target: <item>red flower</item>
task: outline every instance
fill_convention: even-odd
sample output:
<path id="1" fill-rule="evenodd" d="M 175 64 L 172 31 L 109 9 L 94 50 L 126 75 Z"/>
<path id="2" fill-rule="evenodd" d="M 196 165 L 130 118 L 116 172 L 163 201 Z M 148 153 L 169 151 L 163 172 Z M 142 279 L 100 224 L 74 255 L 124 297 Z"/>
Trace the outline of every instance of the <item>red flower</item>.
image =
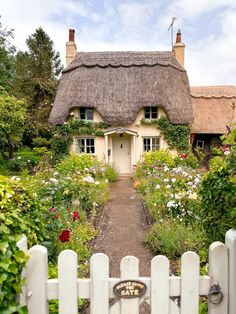
<path id="1" fill-rule="evenodd" d="M 76 219 L 80 220 L 80 216 L 78 212 L 79 211 L 74 211 L 72 215 L 72 218 L 75 222 Z"/>
<path id="2" fill-rule="evenodd" d="M 188 158 L 188 154 L 187 153 L 183 153 L 182 155 L 181 153 L 181 158 L 186 159 Z"/>
<path id="3" fill-rule="evenodd" d="M 63 230 L 59 237 L 59 240 L 64 243 L 64 242 L 68 242 L 70 238 L 70 230 L 66 229 L 68 230 Z"/>
<path id="4" fill-rule="evenodd" d="M 56 214 L 55 219 L 59 219 L 59 216 L 57 215 Z"/>
<path id="5" fill-rule="evenodd" d="M 52 207 L 48 209 L 50 210 L 48 211 L 51 211 L 52 213 L 53 209 Z"/>
<path id="6" fill-rule="evenodd" d="M 55 209 L 54 208 L 52 212 L 55 213 L 58 211 Z"/>

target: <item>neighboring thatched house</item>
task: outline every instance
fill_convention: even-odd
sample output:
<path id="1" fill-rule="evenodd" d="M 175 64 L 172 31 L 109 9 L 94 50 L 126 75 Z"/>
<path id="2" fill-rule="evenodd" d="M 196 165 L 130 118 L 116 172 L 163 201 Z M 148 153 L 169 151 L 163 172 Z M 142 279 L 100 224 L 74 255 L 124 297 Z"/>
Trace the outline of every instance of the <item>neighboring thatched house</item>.
<path id="1" fill-rule="evenodd" d="M 191 128 L 192 135 L 191 136 L 191 140 L 193 148 L 197 147 L 202 150 L 207 154 L 210 154 L 211 148 L 219 146 L 221 143 L 220 136 L 227 133 L 232 124 L 236 122 L 236 114 L 235 110 L 236 96 L 236 86 L 199 86 L 199 87 L 190 87 L 194 118 L 194 122 Z"/>
<path id="2" fill-rule="evenodd" d="M 103 138 L 86 134 L 75 136 L 72 151 L 94 153 L 106 162 L 116 166 L 122 173 L 130 173 L 145 151 L 167 148 L 167 144 L 155 126 L 141 124 L 142 119 L 151 120 L 157 119 L 162 116 L 167 116 L 172 124 L 191 124 L 193 120 L 193 115 L 188 78 L 186 71 L 183 66 L 184 58 L 184 46 L 181 42 L 181 34 L 177 33 L 177 40 L 173 51 L 159 52 L 75 52 L 74 31 L 70 29 L 69 40 L 67 47 L 67 61 L 69 65 L 63 72 L 49 121 L 54 124 L 63 124 L 73 111 L 75 118 L 97 122 L 106 122 L 111 126 L 105 130 Z"/>

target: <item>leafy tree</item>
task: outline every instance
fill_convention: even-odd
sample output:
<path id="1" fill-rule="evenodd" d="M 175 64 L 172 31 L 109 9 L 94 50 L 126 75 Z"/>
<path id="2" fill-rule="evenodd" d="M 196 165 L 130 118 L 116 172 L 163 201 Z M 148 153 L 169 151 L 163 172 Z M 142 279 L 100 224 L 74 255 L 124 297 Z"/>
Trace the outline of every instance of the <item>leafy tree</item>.
<path id="1" fill-rule="evenodd" d="M 24 129 L 25 122 L 26 116 L 26 102 L 22 100 L 18 100 L 14 97 L 7 94 L 4 90 L 0 90 L 0 151 L 3 157 L 6 158 L 12 159 L 15 146 L 21 142 L 22 137 Z M 8 156 L 5 155 L 5 151 L 8 151 Z"/>
<path id="2" fill-rule="evenodd" d="M 15 47 L 10 43 L 10 39 L 13 38 L 13 31 L 12 29 L 8 29 L 3 27 L 1 21 L 0 23 L 0 86 L 9 91 L 12 85 L 14 76 L 15 74 L 14 67 L 15 57 L 14 59 Z"/>
<path id="3" fill-rule="evenodd" d="M 29 105 L 28 107 L 27 120 L 27 132 L 24 133 L 24 140 L 26 144 L 31 145 L 33 138 L 37 138 L 35 143 L 37 146 L 40 141 L 39 137 L 46 138 L 46 142 L 50 137 L 50 128 L 48 124 L 48 119 L 51 109 L 51 105 L 54 99 L 57 87 L 58 80 L 57 78 L 62 69 L 59 53 L 54 50 L 53 46 L 53 42 L 43 29 L 40 26 L 26 41 L 28 49 L 28 52 L 18 52 L 16 58 L 16 78 L 14 86 L 14 95 L 21 97 L 26 98 Z M 45 139 L 40 142 L 45 144 Z"/>

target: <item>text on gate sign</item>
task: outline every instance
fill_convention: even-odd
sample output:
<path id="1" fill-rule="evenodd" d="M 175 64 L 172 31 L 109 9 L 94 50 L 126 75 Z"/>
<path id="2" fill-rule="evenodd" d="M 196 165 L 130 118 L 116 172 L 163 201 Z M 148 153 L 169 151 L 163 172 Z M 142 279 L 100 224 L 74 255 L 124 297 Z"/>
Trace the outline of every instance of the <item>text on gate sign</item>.
<path id="1" fill-rule="evenodd" d="M 117 297 L 124 298 L 135 298 L 140 297 L 144 295 L 147 289 L 146 285 L 143 283 L 139 281 L 133 280 L 124 280 L 126 281 L 121 281 L 116 284 L 113 289 L 114 293 Z"/>

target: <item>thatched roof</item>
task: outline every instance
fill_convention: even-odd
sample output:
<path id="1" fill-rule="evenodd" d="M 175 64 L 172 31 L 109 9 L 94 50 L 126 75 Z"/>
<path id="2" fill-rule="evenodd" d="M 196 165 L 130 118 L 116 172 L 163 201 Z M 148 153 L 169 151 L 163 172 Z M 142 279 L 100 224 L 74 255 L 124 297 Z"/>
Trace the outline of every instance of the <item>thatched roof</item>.
<path id="1" fill-rule="evenodd" d="M 223 134 L 227 132 L 226 126 L 232 125 L 232 122 L 236 122 L 236 110 L 233 110 L 233 103 L 236 103 L 236 86 L 208 86 L 204 87 L 201 86 L 197 87 L 190 87 L 194 116 L 194 122 L 192 125 L 192 133 L 219 134 Z"/>
<path id="2" fill-rule="evenodd" d="M 143 106 L 162 106 L 166 112 L 171 122 L 176 124 L 180 123 L 191 123 L 193 119 L 188 78 L 185 70 L 175 59 L 172 52 L 78 52 L 71 64 L 63 71 L 58 89 L 49 121 L 54 124 L 61 124 L 66 120 L 72 108 L 77 107 L 94 107 L 100 114 L 103 120 L 112 125 L 124 125 L 134 122 L 138 112 Z"/>

